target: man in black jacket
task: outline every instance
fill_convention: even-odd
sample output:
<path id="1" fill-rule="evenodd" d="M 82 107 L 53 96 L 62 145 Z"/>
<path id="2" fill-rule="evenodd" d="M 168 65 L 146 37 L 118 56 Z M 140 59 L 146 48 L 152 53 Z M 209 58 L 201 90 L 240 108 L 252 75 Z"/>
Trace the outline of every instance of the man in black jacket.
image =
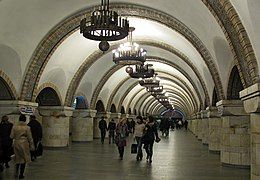
<path id="1" fill-rule="evenodd" d="M 8 116 L 3 116 L 0 125 L 0 136 L 2 141 L 1 146 L 2 144 L 2 159 L 4 164 L 6 168 L 9 168 L 9 164 L 8 164 L 11 159 L 11 155 L 13 154 L 13 149 L 12 144 L 13 140 L 10 137 L 11 132 L 13 125 L 12 123 L 8 121 Z"/>
<path id="2" fill-rule="evenodd" d="M 30 123 L 29 121 L 28 125 L 31 129 L 32 136 L 35 148 L 35 151 L 31 151 L 31 155 L 32 161 L 36 159 L 37 157 L 36 153 L 38 145 L 38 144 L 42 139 L 42 128 L 41 124 L 37 121 L 35 116 L 33 115 L 31 115 L 30 118 Z"/>
<path id="3" fill-rule="evenodd" d="M 153 147 L 154 141 L 159 142 L 161 140 L 158 135 L 157 128 L 157 124 L 155 122 L 154 118 L 151 116 L 149 116 L 148 122 L 145 126 L 144 133 L 142 138 L 144 145 L 144 149 L 146 150 L 147 156 L 147 162 L 152 163 Z"/>
<path id="4" fill-rule="evenodd" d="M 113 119 L 109 122 L 108 126 L 109 136 L 109 144 L 111 144 L 111 139 L 114 144 L 115 142 L 115 138 L 114 140 L 115 135 L 116 123 L 115 124 L 114 119 Z"/>
<path id="5" fill-rule="evenodd" d="M 99 122 L 99 127 L 101 134 L 101 143 L 104 144 L 104 140 L 106 135 L 107 128 L 107 124 L 105 120 L 104 121 L 104 117 L 101 117 L 101 120 Z"/>
<path id="6" fill-rule="evenodd" d="M 2 148 L 3 150 L 2 145 L 2 140 L 0 136 L 0 174 L 3 170 L 3 155 L 2 157 L 3 153 Z M 1 176 L 0 178 L 1 180 Z"/>

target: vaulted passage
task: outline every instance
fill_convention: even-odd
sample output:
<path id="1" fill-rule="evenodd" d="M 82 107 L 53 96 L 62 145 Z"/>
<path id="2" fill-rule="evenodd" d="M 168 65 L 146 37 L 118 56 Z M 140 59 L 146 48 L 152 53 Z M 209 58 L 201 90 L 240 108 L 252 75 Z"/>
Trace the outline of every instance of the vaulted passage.
<path id="1" fill-rule="evenodd" d="M 20 1 L 0 0 L 0 118 L 7 116 L 14 125 L 18 124 L 20 114 L 24 114 L 28 121 L 30 115 L 34 115 L 42 127 L 43 134 L 41 140 L 43 147 L 54 151 L 47 150 L 42 159 L 29 165 L 27 174 L 41 179 L 43 174 L 49 170 L 48 164 L 59 165 L 57 174 L 70 176 L 74 171 L 89 178 L 91 174 L 84 174 L 82 167 L 68 163 L 76 161 L 85 166 L 83 160 L 101 163 L 87 168 L 89 173 L 94 173 L 97 179 L 110 171 L 112 177 L 118 176 L 115 169 L 124 168 L 123 175 L 127 178 L 132 176 L 143 178 L 144 174 L 155 179 L 160 175 L 170 180 L 169 174 L 182 178 L 190 177 L 191 173 L 198 179 L 207 179 L 201 172 L 208 172 L 208 176 L 218 179 L 243 177 L 253 180 L 260 179 L 260 122 L 260 70 L 260 20 L 260 0 L 164 0 L 160 1 L 142 0 L 85 0 L 61 1 L 39 0 L 26 0 Z M 98 140 L 104 137 L 108 138 L 110 132 L 101 131 L 99 121 L 104 118 L 103 124 L 111 122 L 118 124 L 123 120 L 128 120 L 128 126 L 137 122 L 137 116 L 155 118 L 159 126 L 161 121 L 188 123 L 188 132 L 173 132 L 170 139 L 157 144 L 156 160 L 150 168 L 145 163 L 135 164 L 128 154 L 127 160 L 118 165 L 114 158 L 109 162 L 107 153 L 116 152 L 114 147 L 106 145 L 104 147 L 98 144 Z M 57 155 L 67 161 L 64 165 L 53 156 Z M 188 157 L 187 161 L 178 159 L 184 155 Z M 4 172 L 6 177 L 11 177 L 10 172 Z M 181 143 L 181 139 L 188 142 Z M 184 168 L 188 168 L 185 175 Z"/>
<path id="2" fill-rule="evenodd" d="M 170 139 L 163 139 L 159 144 L 155 144 L 154 153 L 153 164 L 149 164 L 144 160 L 140 162 L 136 162 L 135 155 L 130 155 L 130 147 L 131 139 L 128 143 L 125 157 L 123 161 L 118 160 L 118 155 L 116 146 L 113 144 L 109 145 L 107 141 L 104 145 L 100 145 L 100 142 L 96 140 L 92 143 L 80 144 L 73 144 L 72 148 L 60 150 L 46 150 L 44 157 L 34 162 L 32 166 L 28 167 L 27 175 L 26 179 L 37 179 L 41 180 L 48 179 L 101 179 L 124 179 L 130 180 L 157 179 L 183 179 L 187 180 L 192 179 L 196 180 L 207 179 L 226 179 L 230 180 L 245 179 L 249 179 L 250 170 L 236 169 L 228 167 L 223 167 L 219 166 L 219 156 L 216 154 L 209 153 L 206 146 L 202 146 L 191 133 L 183 130 L 170 132 Z M 10 171 L 3 173 L 3 179 L 12 179 L 13 173 L 12 169 Z"/>

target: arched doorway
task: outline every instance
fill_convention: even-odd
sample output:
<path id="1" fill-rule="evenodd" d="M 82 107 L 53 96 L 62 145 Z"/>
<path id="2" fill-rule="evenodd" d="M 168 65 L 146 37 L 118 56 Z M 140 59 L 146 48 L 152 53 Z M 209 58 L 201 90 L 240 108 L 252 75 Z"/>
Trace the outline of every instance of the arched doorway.
<path id="1" fill-rule="evenodd" d="M 238 69 L 235 65 L 232 69 L 229 79 L 228 87 L 227 92 L 227 99 L 230 100 L 236 100 L 240 99 L 239 96 L 239 92 L 243 90 L 244 89 L 243 87 L 243 83 L 242 85 L 241 79 L 239 75 Z"/>
<path id="2" fill-rule="evenodd" d="M 0 78 L 0 100 L 14 100 L 15 98 L 12 92 L 12 91 L 6 82 L 1 76 Z"/>

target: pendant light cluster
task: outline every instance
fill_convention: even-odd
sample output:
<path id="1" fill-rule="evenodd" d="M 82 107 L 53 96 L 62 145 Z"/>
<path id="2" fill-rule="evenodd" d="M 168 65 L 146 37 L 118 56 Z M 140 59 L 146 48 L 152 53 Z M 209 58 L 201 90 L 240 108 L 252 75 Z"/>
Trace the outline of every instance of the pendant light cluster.
<path id="1" fill-rule="evenodd" d="M 83 18 L 80 23 L 80 33 L 82 33 L 84 37 L 91 40 L 100 41 L 99 45 L 99 49 L 104 52 L 108 50 L 110 46 L 108 41 L 115 41 L 120 40 L 127 37 L 127 42 L 120 45 L 117 49 L 113 50 L 113 62 L 118 65 L 127 65 L 126 70 L 130 77 L 139 79 L 139 85 L 146 87 L 146 90 L 160 102 L 166 108 L 171 109 L 172 107 L 167 96 L 163 89 L 163 86 L 160 86 L 160 80 L 152 67 L 152 64 L 145 64 L 147 51 L 139 46 L 137 43 L 133 42 L 132 38 L 132 34 L 135 29 L 134 27 L 129 27 L 129 21 L 125 18 L 120 17 L 117 12 L 110 10 L 109 5 L 109 0 L 101 0 L 101 4 L 98 9 L 93 11 L 90 18 L 91 19 Z"/>
<path id="2" fill-rule="evenodd" d="M 100 41 L 99 45 L 99 49 L 104 52 L 108 50 L 109 49 L 109 45 L 108 41 L 115 41 L 120 40 L 128 36 L 129 28 L 129 21 L 125 18 L 119 16 L 117 12 L 110 10 L 109 5 L 109 0 L 101 0 L 101 4 L 98 8 L 98 10 L 94 10 L 91 14 L 91 18 L 90 19 L 84 18 L 81 20 L 80 25 L 80 33 L 82 33 L 84 37 L 91 40 Z"/>

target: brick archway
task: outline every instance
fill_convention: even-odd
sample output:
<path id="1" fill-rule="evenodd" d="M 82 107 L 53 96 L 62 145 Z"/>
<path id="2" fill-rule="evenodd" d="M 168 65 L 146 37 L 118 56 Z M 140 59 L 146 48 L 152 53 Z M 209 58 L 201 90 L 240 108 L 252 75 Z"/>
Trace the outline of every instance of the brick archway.
<path id="1" fill-rule="evenodd" d="M 28 69 L 26 73 L 25 78 L 23 82 L 21 94 L 21 99 L 31 101 L 35 94 L 35 89 L 37 86 L 42 73 L 49 59 L 55 50 L 68 36 L 79 28 L 79 23 L 82 18 L 86 14 L 90 14 L 94 7 L 91 7 L 75 14 L 60 23 L 50 31 L 40 43 L 34 53 L 30 61 Z M 214 83 L 218 85 L 217 92 L 222 99 L 224 98 L 224 93 L 219 74 L 216 67 L 211 55 L 205 46 L 202 42 L 189 28 L 179 21 L 173 17 L 169 15 L 159 11 L 142 6 L 130 4 L 117 3 L 111 4 L 111 9 L 115 9 L 117 11 L 121 14 L 127 16 L 134 16 L 147 19 L 156 21 L 169 27 L 175 30 L 184 36 L 188 40 L 189 40 L 201 55 L 205 62 L 213 78 Z"/>

